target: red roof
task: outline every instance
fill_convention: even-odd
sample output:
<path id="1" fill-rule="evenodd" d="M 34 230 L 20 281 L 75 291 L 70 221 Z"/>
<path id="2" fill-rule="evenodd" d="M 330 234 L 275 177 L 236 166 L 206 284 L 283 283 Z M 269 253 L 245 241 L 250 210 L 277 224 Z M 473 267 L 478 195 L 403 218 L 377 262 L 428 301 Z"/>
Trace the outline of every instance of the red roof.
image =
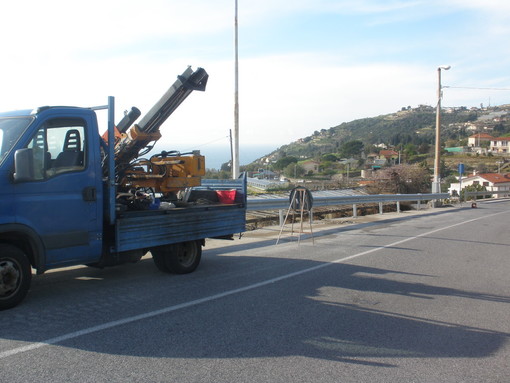
<path id="1" fill-rule="evenodd" d="M 497 173 L 484 173 L 482 174 L 476 175 L 494 184 L 503 183 L 510 183 L 510 173 L 501 174 Z"/>
<path id="2" fill-rule="evenodd" d="M 470 136 L 469 138 L 479 138 L 492 139 L 490 140 L 495 139 L 494 137 L 489 134 L 485 133 L 477 133 L 475 134 Z"/>
<path id="3" fill-rule="evenodd" d="M 381 150 L 378 154 L 387 158 L 389 157 L 398 156 L 398 152 L 397 152 L 393 150 Z"/>

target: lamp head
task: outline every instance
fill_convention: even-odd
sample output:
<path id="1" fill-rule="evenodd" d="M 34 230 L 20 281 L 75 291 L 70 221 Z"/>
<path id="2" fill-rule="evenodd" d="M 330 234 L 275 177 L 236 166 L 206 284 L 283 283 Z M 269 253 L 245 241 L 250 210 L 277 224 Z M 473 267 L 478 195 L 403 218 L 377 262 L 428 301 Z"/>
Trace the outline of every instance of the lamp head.
<path id="1" fill-rule="evenodd" d="M 452 67 L 449 65 L 442 65 L 437 68 L 439 69 L 448 70 Z"/>

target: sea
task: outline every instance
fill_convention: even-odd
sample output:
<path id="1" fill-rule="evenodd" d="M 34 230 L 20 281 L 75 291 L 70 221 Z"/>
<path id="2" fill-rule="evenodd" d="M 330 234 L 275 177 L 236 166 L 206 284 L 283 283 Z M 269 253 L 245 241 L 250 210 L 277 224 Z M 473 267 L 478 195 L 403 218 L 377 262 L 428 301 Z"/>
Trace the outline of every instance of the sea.
<path id="1" fill-rule="evenodd" d="M 193 150 L 200 150 L 200 153 L 205 156 L 205 160 L 206 168 L 219 170 L 223 164 L 231 160 L 231 152 L 230 145 L 226 144 L 227 145 L 209 145 L 194 148 L 193 146 L 185 145 L 178 145 L 183 148 L 178 149 L 183 153 L 189 152 Z M 250 163 L 275 151 L 279 147 L 267 145 L 246 145 L 240 144 L 239 149 L 239 161 L 241 166 L 250 164 Z M 169 150 L 169 148 L 162 147 L 158 142 L 155 147 L 146 157 L 149 157 L 150 155 L 159 153 L 163 150 Z"/>

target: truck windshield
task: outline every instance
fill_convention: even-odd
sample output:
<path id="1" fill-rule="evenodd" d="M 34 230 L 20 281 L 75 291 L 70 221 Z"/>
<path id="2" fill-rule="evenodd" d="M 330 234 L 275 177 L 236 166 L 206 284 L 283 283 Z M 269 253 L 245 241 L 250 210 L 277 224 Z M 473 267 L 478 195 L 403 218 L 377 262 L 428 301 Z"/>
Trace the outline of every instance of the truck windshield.
<path id="1" fill-rule="evenodd" d="M 0 165 L 1 165 L 22 134 L 32 121 L 32 117 L 10 117 L 8 118 L 0 118 Z"/>

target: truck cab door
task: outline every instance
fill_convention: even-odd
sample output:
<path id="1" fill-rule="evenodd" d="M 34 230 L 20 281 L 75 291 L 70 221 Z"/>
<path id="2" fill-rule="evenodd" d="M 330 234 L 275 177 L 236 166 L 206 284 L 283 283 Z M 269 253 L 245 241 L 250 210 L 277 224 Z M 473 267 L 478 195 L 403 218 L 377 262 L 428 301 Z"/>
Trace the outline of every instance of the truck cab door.
<path id="1" fill-rule="evenodd" d="M 79 117 L 52 117 L 39 126 L 21 152 L 30 156 L 30 176 L 28 180 L 17 181 L 14 186 L 15 195 L 16 217 L 17 221 L 32 228 L 41 236 L 46 252 L 45 267 L 50 268 L 66 265 L 93 262 L 100 258 L 102 243 L 102 198 L 100 166 L 99 149 L 94 147 L 92 139 L 96 122 L 89 113 Z"/>

